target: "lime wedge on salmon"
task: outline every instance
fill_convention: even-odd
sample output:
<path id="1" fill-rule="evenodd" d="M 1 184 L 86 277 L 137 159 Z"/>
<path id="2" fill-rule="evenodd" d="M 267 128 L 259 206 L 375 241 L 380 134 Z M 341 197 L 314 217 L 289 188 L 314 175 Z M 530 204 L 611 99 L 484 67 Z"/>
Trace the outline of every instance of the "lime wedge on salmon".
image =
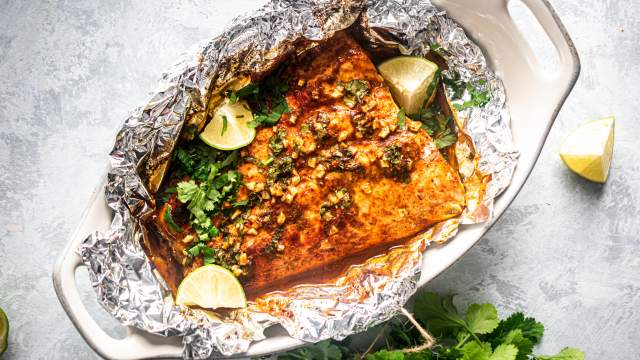
<path id="1" fill-rule="evenodd" d="M 248 123 L 253 120 L 253 115 L 246 101 L 240 101 L 233 103 L 226 101 L 216 110 L 212 119 L 207 125 L 204 130 L 199 136 L 201 140 L 210 146 L 222 150 L 234 150 L 246 146 L 252 142 L 256 134 L 256 129 L 248 126 Z"/>
<path id="2" fill-rule="evenodd" d="M 217 265 L 207 265 L 197 269 L 186 276 L 179 285 L 175 301 L 177 305 L 191 306 L 195 306 L 206 309 L 231 308 L 241 308 L 246 307 L 246 297 L 242 286 L 238 280 L 229 270 Z"/>
<path id="3" fill-rule="evenodd" d="M 435 98 L 438 81 L 437 73 L 439 68 L 438 65 L 424 58 L 415 56 L 400 56 L 389 59 L 379 65 L 378 69 L 380 73 L 389 87 L 394 98 L 400 107 L 404 109 L 407 114 L 417 114 L 422 107 L 427 107 Z"/>

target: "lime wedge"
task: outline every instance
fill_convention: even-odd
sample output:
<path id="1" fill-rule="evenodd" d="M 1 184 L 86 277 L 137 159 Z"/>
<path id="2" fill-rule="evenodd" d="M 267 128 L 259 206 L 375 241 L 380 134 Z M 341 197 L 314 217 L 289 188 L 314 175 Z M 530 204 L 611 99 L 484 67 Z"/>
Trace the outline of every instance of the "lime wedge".
<path id="1" fill-rule="evenodd" d="M 207 309 L 228 308 L 241 308 L 246 306 L 246 299 L 243 288 L 239 281 L 231 272 L 224 268 L 217 265 L 206 265 L 195 270 L 185 277 L 179 286 L 176 298 L 176 304 L 187 306 L 196 306 Z"/>
<path id="2" fill-rule="evenodd" d="M 589 123 L 582 126 L 575 130 L 565 141 L 561 147 L 560 154 L 561 158 L 568 168 L 577 174 L 591 181 L 602 183 L 606 182 L 610 167 L 613 150 L 615 118 L 611 117 Z"/>
<path id="3" fill-rule="evenodd" d="M 8 340 L 9 326 L 8 319 L 6 315 L 2 309 L 0 307 L 0 356 L 6 351 L 8 344 Z"/>
<path id="4" fill-rule="evenodd" d="M 388 85 L 394 98 L 400 107 L 404 109 L 408 114 L 417 114 L 422 106 L 427 107 L 435 98 L 438 79 L 435 77 L 438 70 L 438 65 L 422 57 L 408 56 L 400 56 L 389 59 L 378 66 L 378 70 Z"/>
<path id="5" fill-rule="evenodd" d="M 201 140 L 210 146 L 222 150 L 234 150 L 246 146 L 252 142 L 256 134 L 256 130 L 246 125 L 253 120 L 253 116 L 248 104 L 244 101 L 239 101 L 233 104 L 227 101 L 217 109 L 212 119 L 199 136 Z"/>

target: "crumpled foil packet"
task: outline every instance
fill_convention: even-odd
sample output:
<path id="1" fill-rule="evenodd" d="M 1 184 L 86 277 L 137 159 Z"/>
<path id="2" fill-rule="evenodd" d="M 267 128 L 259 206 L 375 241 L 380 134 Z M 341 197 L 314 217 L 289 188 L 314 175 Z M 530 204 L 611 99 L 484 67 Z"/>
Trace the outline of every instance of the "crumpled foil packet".
<path id="1" fill-rule="evenodd" d="M 443 242 L 455 235 L 460 224 L 482 222 L 490 218 L 493 200 L 511 181 L 518 154 L 512 143 L 503 85 L 488 67 L 481 51 L 447 15 L 426 0 L 301 0 L 274 0 L 251 15 L 234 19 L 233 25 L 163 76 L 160 88 L 147 105 L 134 111 L 120 130 L 110 156 L 111 166 L 105 191 L 108 204 L 115 213 L 109 231 L 93 233 L 83 242 L 79 250 L 101 305 L 123 324 L 165 336 L 183 336 L 185 358 L 204 358 L 245 352 L 253 341 L 263 340 L 266 327 L 280 323 L 293 338 L 314 342 L 329 338 L 340 339 L 391 318 L 416 290 L 421 268 L 422 253 L 431 241 Z M 468 193 L 468 209 L 461 217 L 438 224 L 406 244 L 351 268 L 332 284 L 297 286 L 289 290 L 265 295 L 250 303 L 247 309 L 235 311 L 222 320 L 209 316 L 205 312 L 175 306 L 170 291 L 154 270 L 141 245 L 142 232 L 138 218 L 152 210 L 154 187 L 149 185 L 167 163 L 186 119 L 204 110 L 211 94 L 222 89 L 236 77 L 269 70 L 294 49 L 296 40 L 305 39 L 315 41 L 329 38 L 337 31 L 351 27 L 355 23 L 371 46 L 394 47 L 404 54 L 426 55 L 432 44 L 438 44 L 447 55 L 449 71 L 455 70 L 465 82 L 480 84 L 492 94 L 487 106 L 460 111 L 456 120 L 461 135 L 455 150 L 460 166 L 460 173 Z M 479 182 L 487 185 L 477 192 L 472 185 Z"/>

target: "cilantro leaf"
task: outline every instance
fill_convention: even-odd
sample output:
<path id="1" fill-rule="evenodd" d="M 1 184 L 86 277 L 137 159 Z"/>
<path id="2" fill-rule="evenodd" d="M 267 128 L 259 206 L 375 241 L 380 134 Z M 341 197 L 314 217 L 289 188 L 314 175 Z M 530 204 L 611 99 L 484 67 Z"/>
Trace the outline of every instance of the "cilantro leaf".
<path id="1" fill-rule="evenodd" d="M 437 148 L 440 149 L 447 147 L 451 145 L 455 144 L 458 138 L 457 135 L 450 129 L 448 128 L 443 131 L 436 134 L 434 138 L 434 142 Z"/>
<path id="2" fill-rule="evenodd" d="M 464 94 L 465 86 L 464 82 L 461 78 L 460 74 L 456 72 L 453 72 L 451 77 L 447 76 L 443 77 L 443 82 L 453 93 L 450 100 L 455 101 L 461 99 Z"/>
<path id="3" fill-rule="evenodd" d="M 469 342 L 463 346 L 461 350 L 462 352 L 462 360 L 489 360 L 492 353 L 492 349 L 490 344 L 488 343 Z"/>
<path id="4" fill-rule="evenodd" d="M 405 360 L 433 360 L 438 359 L 435 354 L 435 353 L 429 350 L 425 350 L 427 351 L 413 352 L 405 353 Z"/>
<path id="5" fill-rule="evenodd" d="M 498 317 L 496 308 L 490 304 L 471 304 L 466 311 L 466 320 L 470 331 L 476 334 L 486 334 L 492 332 L 498 325 L 500 321 Z"/>
<path id="6" fill-rule="evenodd" d="M 383 350 L 373 353 L 367 355 L 366 359 L 369 360 L 404 360 L 405 358 L 405 354 L 401 351 L 394 351 Z"/>
<path id="7" fill-rule="evenodd" d="M 518 312 L 511 315 L 506 319 L 501 321 L 498 326 L 489 336 L 493 345 L 496 346 L 500 343 L 504 342 L 506 337 L 511 330 L 520 329 L 522 332 L 523 337 L 529 339 L 532 343 L 534 345 L 538 343 L 543 335 L 544 331 L 544 326 L 531 317 L 526 318 L 522 313 Z"/>
<path id="8" fill-rule="evenodd" d="M 325 340 L 318 343 L 294 350 L 284 354 L 277 356 L 277 360 L 341 360 L 343 357 L 343 349 L 329 341 Z"/>
<path id="9" fill-rule="evenodd" d="M 196 194 L 199 190 L 199 188 L 196 184 L 194 180 L 188 180 L 190 181 L 185 181 L 178 183 L 177 187 L 178 199 L 180 202 L 185 203 L 195 198 Z"/>
<path id="10" fill-rule="evenodd" d="M 257 88 L 252 87 L 243 92 L 244 88 L 238 91 L 236 95 L 246 97 L 251 105 L 254 117 L 252 121 L 248 122 L 247 127 L 254 128 L 264 125 L 274 126 L 278 122 L 283 114 L 290 113 L 290 109 L 284 95 L 289 88 L 288 84 L 280 79 L 280 71 L 277 71 L 276 73 L 268 77 L 259 85 L 255 85 Z"/>
<path id="11" fill-rule="evenodd" d="M 403 130 L 406 129 L 406 117 L 405 110 L 401 108 L 398 112 L 397 117 L 397 124 L 399 128 Z"/>
<path id="12" fill-rule="evenodd" d="M 581 350 L 573 348 L 565 348 L 557 354 L 552 356 L 546 355 L 538 356 L 534 358 L 537 360 L 585 360 L 585 354 Z"/>
<path id="13" fill-rule="evenodd" d="M 254 83 L 249 83 L 249 84 L 240 89 L 237 91 L 228 90 L 226 95 L 229 99 L 231 104 L 233 104 L 240 100 L 252 95 L 257 95 L 260 89 L 258 84 Z"/>
<path id="14" fill-rule="evenodd" d="M 517 347 L 518 351 L 517 355 L 516 360 L 527 360 L 529 355 L 531 355 L 533 347 L 533 343 L 528 339 L 524 337 L 521 329 L 514 329 L 509 332 L 504 339 L 504 344 L 512 344 Z"/>
<path id="15" fill-rule="evenodd" d="M 447 330 L 452 330 L 457 331 L 466 327 L 466 322 L 459 314 L 453 303 L 453 297 L 449 295 L 441 296 L 432 292 L 426 292 L 416 300 L 414 308 L 415 317 L 426 325 L 429 331 L 436 335 L 442 335 Z"/>
<path id="16" fill-rule="evenodd" d="M 489 358 L 489 360 L 515 360 L 518 353 L 518 349 L 514 345 L 508 344 L 501 344 L 494 350 L 492 354 Z"/>
<path id="17" fill-rule="evenodd" d="M 468 92 L 470 99 L 465 101 L 461 104 L 457 103 L 453 105 L 456 110 L 460 111 L 468 108 L 475 107 L 483 107 L 489 102 L 491 98 L 490 93 L 488 89 L 484 90 L 480 88 L 486 86 L 486 81 L 482 80 L 478 82 L 478 87 L 475 87 L 472 83 L 467 83 L 466 90 Z"/>

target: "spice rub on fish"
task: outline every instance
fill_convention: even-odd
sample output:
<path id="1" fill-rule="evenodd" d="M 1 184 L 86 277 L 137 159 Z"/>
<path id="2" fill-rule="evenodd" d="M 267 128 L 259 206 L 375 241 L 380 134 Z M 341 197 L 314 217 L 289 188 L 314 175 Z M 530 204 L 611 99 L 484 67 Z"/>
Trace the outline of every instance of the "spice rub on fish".
<path id="1" fill-rule="evenodd" d="M 206 262 L 214 262 L 231 269 L 239 278 L 249 297 L 313 280 L 312 276 L 336 270 L 345 260 L 374 249 L 380 252 L 426 229 L 435 223 L 460 215 L 464 207 L 464 190 L 457 173 L 443 157 L 419 122 L 407 118 L 401 129 L 398 124 L 398 107 L 372 62 L 360 46 L 347 34 L 340 33 L 288 63 L 278 75 L 280 83 L 272 87 L 266 109 L 279 108 L 277 126 L 260 126 L 253 143 L 236 153 L 199 149 L 223 154 L 205 155 L 218 167 L 215 174 L 199 175 L 210 180 L 210 185 L 201 191 L 206 200 L 212 188 L 226 198 L 216 203 L 220 210 L 210 214 L 211 226 L 216 228 L 202 239 L 204 217 L 194 215 L 193 199 L 185 199 L 184 182 L 199 187 L 198 177 L 183 171 L 172 171 L 167 185 L 170 190 L 177 184 L 177 195 L 169 191 L 166 200 L 147 221 L 146 248 L 161 274 L 174 291 L 184 275 Z M 175 157 L 174 162 L 184 164 L 184 160 L 195 159 L 196 150 L 179 150 L 186 153 Z M 233 181 L 217 179 L 226 174 L 232 174 Z M 233 188 L 233 195 L 224 195 L 225 186 Z"/>

